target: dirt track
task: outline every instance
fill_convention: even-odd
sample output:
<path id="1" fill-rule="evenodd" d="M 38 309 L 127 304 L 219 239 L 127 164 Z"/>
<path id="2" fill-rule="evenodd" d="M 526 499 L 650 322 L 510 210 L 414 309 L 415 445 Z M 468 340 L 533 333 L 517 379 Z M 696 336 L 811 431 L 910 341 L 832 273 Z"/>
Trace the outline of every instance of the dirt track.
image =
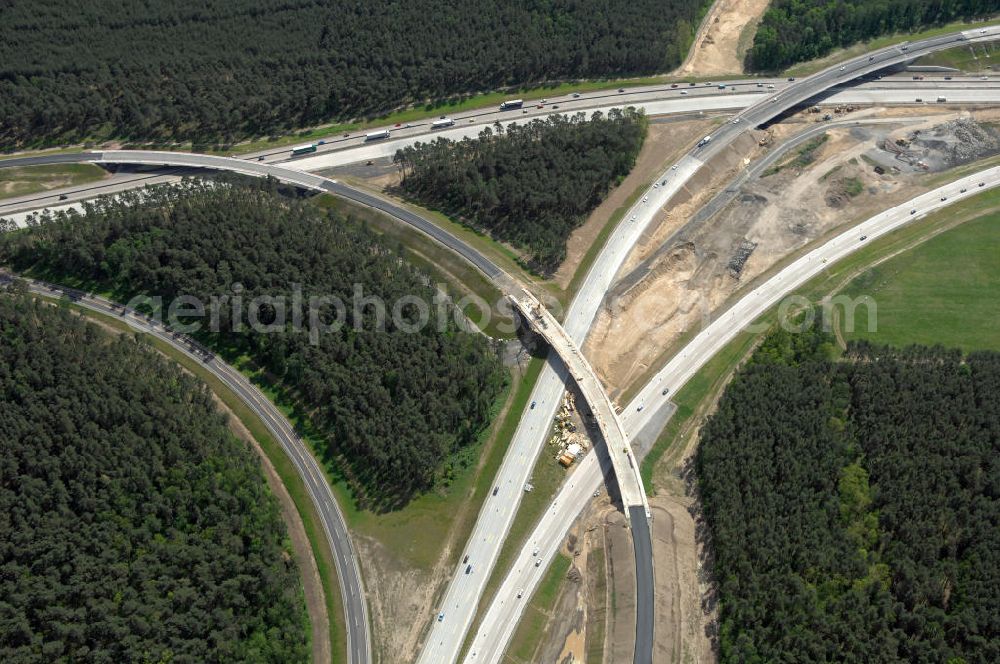
<path id="1" fill-rule="evenodd" d="M 702 135 L 711 124 L 711 120 L 699 119 L 669 122 L 651 122 L 648 134 L 634 166 L 628 175 L 589 216 L 587 220 L 570 235 L 567 242 L 567 256 L 555 274 L 553 279 L 562 290 L 566 289 L 586 253 L 597 240 L 599 235 L 617 209 L 626 203 L 633 192 L 640 190 L 669 164 L 678 159 L 685 149 Z"/>
<path id="2" fill-rule="evenodd" d="M 743 58 L 752 41 L 756 26 L 770 0 L 718 0 L 711 8 L 696 37 L 689 56 L 677 71 L 679 75 L 705 76 L 723 74 L 738 74 L 743 72 Z"/>
<path id="3" fill-rule="evenodd" d="M 746 167 L 742 160 L 764 153 L 757 146 L 736 148 L 722 161 L 711 164 L 714 176 L 703 176 L 667 206 L 667 213 L 627 260 L 586 344 L 586 351 L 605 384 L 616 395 L 643 376 L 684 333 L 702 324 L 733 294 L 791 254 L 823 236 L 927 190 L 925 168 L 934 169 L 960 164 L 968 152 L 979 158 L 1000 152 L 1000 142 L 992 142 L 983 127 L 955 121 L 959 114 L 947 110 L 933 121 L 903 120 L 898 125 L 842 126 L 828 129 L 826 142 L 812 152 L 812 163 L 797 163 L 797 148 L 779 159 L 777 172 L 747 183 L 729 207 L 695 227 L 678 232 L 688 218 L 738 168 Z M 977 148 L 970 149 L 969 136 L 987 136 Z M 798 131 L 817 126 L 813 121 L 799 118 Z M 988 118 L 996 112 L 982 112 Z"/>

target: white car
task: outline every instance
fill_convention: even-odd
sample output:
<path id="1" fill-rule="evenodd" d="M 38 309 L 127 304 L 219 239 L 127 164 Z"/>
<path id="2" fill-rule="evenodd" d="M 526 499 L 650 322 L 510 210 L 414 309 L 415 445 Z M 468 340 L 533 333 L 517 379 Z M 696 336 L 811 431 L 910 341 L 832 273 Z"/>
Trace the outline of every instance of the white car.
<path id="1" fill-rule="evenodd" d="M 540 567 L 540 566 L 542 562 L 541 558 L 537 558 L 535 562 L 535 567 Z"/>
<path id="2" fill-rule="evenodd" d="M 845 70 L 845 66 L 841 65 L 839 69 L 840 71 L 844 71 Z"/>
<path id="3" fill-rule="evenodd" d="M 681 90 L 680 93 L 682 95 L 688 95 L 688 92 L 685 90 Z"/>
<path id="4" fill-rule="evenodd" d="M 517 590 L 517 598 L 522 598 L 524 591 L 523 587 Z"/>

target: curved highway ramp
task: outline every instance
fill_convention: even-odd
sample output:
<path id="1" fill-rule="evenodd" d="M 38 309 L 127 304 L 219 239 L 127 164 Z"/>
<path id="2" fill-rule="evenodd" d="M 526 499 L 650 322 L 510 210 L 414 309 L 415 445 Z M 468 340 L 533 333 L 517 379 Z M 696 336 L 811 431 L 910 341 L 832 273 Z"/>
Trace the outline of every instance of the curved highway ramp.
<path id="1" fill-rule="evenodd" d="M 592 367 L 563 328 L 532 294 L 522 289 L 520 296 L 507 295 L 528 325 L 542 336 L 557 353 L 576 382 L 589 406 L 605 442 L 622 499 L 624 512 L 631 528 L 636 570 L 636 588 L 646 590 L 637 594 L 634 664 L 652 664 L 654 610 L 652 545 L 649 524 L 650 512 L 639 469 L 639 464 L 630 445 L 625 429 L 610 399 L 600 383 Z"/>

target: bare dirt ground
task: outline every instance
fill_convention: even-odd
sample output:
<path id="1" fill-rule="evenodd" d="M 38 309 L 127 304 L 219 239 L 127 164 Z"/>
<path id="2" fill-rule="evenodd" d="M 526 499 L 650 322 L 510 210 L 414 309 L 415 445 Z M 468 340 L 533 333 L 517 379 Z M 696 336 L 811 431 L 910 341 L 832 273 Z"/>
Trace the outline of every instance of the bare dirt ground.
<path id="1" fill-rule="evenodd" d="M 605 651 L 606 661 L 613 662 L 624 662 L 631 661 L 635 643 L 635 608 L 636 585 L 634 555 L 630 536 L 622 512 L 615 511 L 607 513 L 604 522 L 608 576 L 608 591 L 611 598 L 610 604 L 612 608 Z"/>
<path id="2" fill-rule="evenodd" d="M 563 553 L 572 557 L 573 563 L 552 610 L 547 616 L 543 640 L 535 650 L 533 661 L 542 664 L 595 664 L 632 661 L 635 635 L 635 574 L 632 544 L 623 514 L 609 502 L 609 497 L 605 495 L 593 503 L 571 529 Z M 674 660 L 661 660 L 654 657 L 655 662 Z"/>
<path id="3" fill-rule="evenodd" d="M 650 328 L 661 319 L 698 317 L 700 310 L 694 308 L 698 301 L 637 296 L 654 289 L 650 287 L 656 277 L 646 277 L 626 293 L 614 288 L 604 304 L 586 341 L 584 350 L 613 398 L 624 390 L 629 379 L 642 374 L 655 354 L 647 357 L 649 349 L 664 348 L 663 338 Z M 753 140 L 746 138 L 735 143 L 712 161 L 712 168 L 702 169 L 659 213 L 661 218 L 654 223 L 626 259 L 618 275 L 619 280 L 636 268 L 662 246 L 690 217 L 699 207 L 707 202 L 751 160 L 759 155 L 760 150 Z M 651 271 L 652 276 L 666 271 L 685 281 L 694 277 L 699 263 L 693 259 L 693 245 L 683 243 L 672 249 Z"/>
<path id="4" fill-rule="evenodd" d="M 667 122 L 650 121 L 648 133 L 635 165 L 629 174 L 589 216 L 587 220 L 571 234 L 567 242 L 566 258 L 552 278 L 563 291 L 567 288 L 586 253 L 595 242 L 618 208 L 624 205 L 633 194 L 643 188 L 670 163 L 677 160 L 686 149 L 706 132 L 712 124 L 710 120 L 696 119 L 690 120 Z"/>
<path id="5" fill-rule="evenodd" d="M 605 660 L 600 655 L 595 659 L 587 656 L 588 642 L 598 635 L 603 641 L 604 625 L 607 619 L 607 601 L 603 558 L 591 560 L 593 551 L 604 551 L 604 529 L 599 525 L 612 509 L 606 498 L 593 502 L 571 528 L 561 553 L 571 558 L 572 562 L 553 606 L 544 613 L 544 627 L 541 641 L 537 643 L 530 661 L 541 663 L 580 663 L 599 664 Z M 594 623 L 600 624 L 599 634 L 590 634 Z M 509 651 L 504 661 L 519 662 Z"/>
<path id="6" fill-rule="evenodd" d="M 374 538 L 358 536 L 355 532 L 354 537 L 366 585 L 373 639 L 373 649 L 378 655 L 374 661 L 395 662 L 407 662 L 415 659 L 426 622 L 429 607 L 433 606 L 433 597 L 439 586 L 446 578 L 437 568 L 429 575 L 406 565 L 380 542 Z M 442 548 L 444 554 L 450 553 L 450 546 Z"/>
<path id="7" fill-rule="evenodd" d="M 693 514 L 695 507 L 693 498 L 669 495 L 663 493 L 650 500 L 650 508 L 653 515 L 652 530 L 654 565 L 656 572 L 655 607 L 656 621 L 654 635 L 653 662 L 712 662 L 715 658 L 708 634 L 713 616 L 711 611 L 704 610 L 702 598 L 708 594 L 708 580 L 701 572 L 699 562 L 699 547 L 696 540 L 696 526 Z"/>
<path id="8" fill-rule="evenodd" d="M 971 120 L 993 119 L 994 111 L 973 116 L 945 113 L 929 121 L 910 118 L 893 125 L 830 127 L 827 140 L 814 154 L 812 164 L 795 163 L 796 147 L 778 161 L 781 170 L 746 184 L 735 201 L 696 228 L 675 232 L 708 197 L 704 191 L 688 192 L 670 203 L 660 224 L 630 256 L 589 337 L 585 350 L 605 383 L 616 395 L 648 371 L 651 365 L 687 331 L 710 317 L 733 293 L 805 245 L 845 225 L 859 221 L 926 190 L 926 172 L 932 173 L 1000 152 L 995 129 Z M 729 164 L 711 170 L 714 174 L 740 167 L 739 154 L 728 156 Z M 705 190 L 714 191 L 721 178 L 705 176 Z M 734 260 L 742 271 L 736 277 L 731 270 Z M 750 157 L 762 148 L 752 147 L 745 156 Z M 688 189 L 699 189 L 697 181 Z"/>
<path id="9" fill-rule="evenodd" d="M 470 523 L 478 514 L 479 504 L 467 501 L 453 522 L 446 541 L 440 543 L 437 561 L 429 571 L 416 568 L 377 539 L 357 532 L 352 533 L 365 580 L 376 661 L 391 662 L 411 662 L 416 659 L 433 615 L 428 607 L 433 607 L 443 592 L 457 561 L 454 552 L 464 545 L 464 536 Z M 482 472 L 482 461 L 488 457 L 488 447 L 498 443 L 495 432 L 485 445 L 477 472 Z M 495 422 L 502 422 L 509 409 L 509 402 L 497 415 Z"/>
<path id="10" fill-rule="evenodd" d="M 701 76 L 742 73 L 744 56 L 752 42 L 753 34 L 770 0 L 717 0 L 710 9 L 696 37 L 688 57 L 676 73 L 680 75 Z"/>

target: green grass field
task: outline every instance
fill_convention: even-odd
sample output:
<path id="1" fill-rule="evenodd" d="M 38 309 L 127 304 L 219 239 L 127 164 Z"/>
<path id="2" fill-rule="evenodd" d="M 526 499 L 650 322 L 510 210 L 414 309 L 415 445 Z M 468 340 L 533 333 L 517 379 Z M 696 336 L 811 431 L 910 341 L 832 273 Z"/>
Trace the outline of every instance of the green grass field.
<path id="1" fill-rule="evenodd" d="M 513 636 L 508 649 L 508 661 L 525 664 L 536 661 L 534 657 L 540 645 L 544 640 L 544 631 L 571 563 L 571 559 L 560 553 L 550 565 L 524 613 Z"/>
<path id="2" fill-rule="evenodd" d="M 85 184 L 105 179 L 108 175 L 106 171 L 93 164 L 82 163 L 78 164 L 58 164 L 5 168 L 0 168 L 0 199 L 32 194 L 60 188 Z"/>
<path id="3" fill-rule="evenodd" d="M 993 41 L 982 44 L 971 44 L 942 51 L 925 56 L 917 60 L 915 64 L 922 65 L 931 65 L 951 67 L 967 72 L 977 72 L 989 70 L 991 66 L 1000 62 L 1000 48 Z"/>
<path id="4" fill-rule="evenodd" d="M 908 41 L 915 41 L 947 34 L 953 32 L 979 28 L 997 23 L 993 20 L 987 21 L 955 22 L 913 33 L 898 33 L 881 37 L 854 45 L 843 49 L 839 49 L 824 57 L 819 59 L 791 66 L 785 73 L 794 76 L 805 76 L 810 75 L 834 64 L 863 54 L 873 50 Z"/>
<path id="5" fill-rule="evenodd" d="M 1000 235 L 1000 214 L 993 213 L 965 223 L 939 235 L 918 246 L 866 271 L 851 281 L 843 292 L 850 297 L 871 296 L 876 304 L 876 316 L 870 316 L 867 307 L 859 307 L 856 312 L 853 331 L 845 330 L 845 339 L 863 339 L 900 346 L 910 344 L 932 345 L 938 343 L 967 351 L 979 349 L 1000 350 L 1000 309 L 995 298 L 1000 291 L 1000 251 L 997 246 Z M 869 330 L 870 317 L 874 329 Z"/>

